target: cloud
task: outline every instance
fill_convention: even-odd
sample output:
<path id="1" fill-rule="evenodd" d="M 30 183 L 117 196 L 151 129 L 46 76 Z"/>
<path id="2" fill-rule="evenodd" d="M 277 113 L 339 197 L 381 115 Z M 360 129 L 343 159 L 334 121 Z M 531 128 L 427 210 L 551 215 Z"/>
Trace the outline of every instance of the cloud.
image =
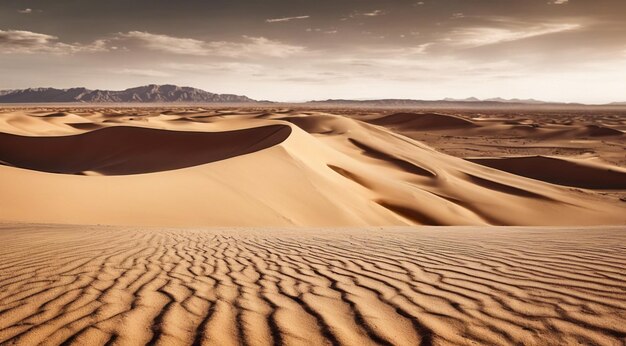
<path id="1" fill-rule="evenodd" d="M 209 50 L 204 41 L 188 38 L 181 38 L 164 35 L 138 31 L 131 31 L 127 33 L 119 33 L 117 37 L 123 39 L 137 40 L 143 47 L 150 49 L 162 51 L 175 54 L 196 55 L 207 55 Z"/>
<path id="2" fill-rule="evenodd" d="M 372 17 L 382 15 L 385 13 L 381 10 L 375 10 L 370 12 L 359 13 L 358 15 Z"/>
<path id="3" fill-rule="evenodd" d="M 22 53 L 26 54 L 37 53 L 68 54 L 84 52 L 99 52 L 108 50 L 105 40 L 97 40 L 90 44 L 85 45 L 77 43 L 70 44 L 57 41 L 58 37 L 50 35 L 27 31 L 15 30 L 0 30 L 0 52 L 5 53 Z"/>
<path id="4" fill-rule="evenodd" d="M 30 14 L 34 11 L 30 8 L 26 8 L 24 9 L 19 10 L 16 12 L 23 14 Z"/>
<path id="5" fill-rule="evenodd" d="M 379 9 L 367 12 L 357 11 L 352 12 L 348 17 L 340 19 L 345 20 L 349 18 L 364 17 L 374 17 L 384 15 L 386 14 L 386 12 L 382 10 Z"/>
<path id="6" fill-rule="evenodd" d="M 582 26 L 578 24 L 572 24 L 565 23 L 561 24 L 544 24 L 532 25 L 520 28 L 484 27 L 471 27 L 454 30 L 449 37 L 444 40 L 448 44 L 469 47 L 478 47 L 522 40 L 535 37 L 569 31 L 577 29 Z"/>
<path id="7" fill-rule="evenodd" d="M 422 54 L 426 53 L 427 49 L 435 44 L 432 42 L 428 42 L 418 45 L 417 47 L 413 47 L 409 49 L 410 53 L 413 54 Z"/>
<path id="8" fill-rule="evenodd" d="M 289 17 L 279 18 L 267 19 L 266 22 L 270 23 L 281 22 L 285 22 L 289 21 L 303 19 L 307 19 L 311 17 L 307 15 L 303 15 L 305 16 L 299 16 Z"/>
<path id="9" fill-rule="evenodd" d="M 308 28 L 307 27 L 306 32 L 313 32 L 327 34 L 337 34 L 339 31 L 335 29 L 331 29 L 327 30 L 319 28 Z"/>
<path id="10" fill-rule="evenodd" d="M 172 76 L 172 75 L 166 72 L 157 70 L 147 69 L 132 69 L 126 68 L 121 70 L 115 69 L 111 71 L 118 74 L 120 74 L 137 76 L 148 77 L 168 77 Z"/>
<path id="11" fill-rule="evenodd" d="M 552 4 L 557 5 L 567 4 L 569 0 L 549 0 L 548 3 L 552 5 Z"/>
<path id="12" fill-rule="evenodd" d="M 251 73 L 255 73 L 265 70 L 264 66 L 258 64 L 254 64 L 238 62 L 223 62 L 201 63 L 189 63 L 171 62 L 169 63 L 165 63 L 161 65 L 164 69 L 182 72 L 205 72 L 209 71 L 212 73 L 217 73 L 221 72 L 228 73 L 232 72 L 249 74 Z"/>
<path id="13" fill-rule="evenodd" d="M 242 36 L 243 42 L 215 41 L 206 42 L 201 40 L 189 38 L 182 38 L 159 34 L 137 31 L 132 31 L 127 33 L 121 33 L 117 35 L 117 39 L 125 39 L 137 41 L 143 47 L 148 49 L 160 51 L 173 54 L 201 56 L 253 57 L 256 56 L 285 57 L 296 54 L 304 50 L 304 47 L 284 43 L 262 37 Z"/>
<path id="14" fill-rule="evenodd" d="M 119 49 L 112 43 L 133 43 L 142 48 L 173 54 L 197 56 L 246 57 L 287 57 L 303 51 L 304 47 L 292 45 L 262 37 L 242 36 L 241 42 L 217 41 L 207 42 L 190 38 L 183 38 L 138 31 L 133 31 L 125 33 L 120 33 L 106 39 L 100 39 L 88 44 L 60 42 L 58 37 L 46 34 L 17 30 L 0 30 L 0 53 L 13 54 L 31 54 L 35 53 L 64 54 L 104 52 Z"/>

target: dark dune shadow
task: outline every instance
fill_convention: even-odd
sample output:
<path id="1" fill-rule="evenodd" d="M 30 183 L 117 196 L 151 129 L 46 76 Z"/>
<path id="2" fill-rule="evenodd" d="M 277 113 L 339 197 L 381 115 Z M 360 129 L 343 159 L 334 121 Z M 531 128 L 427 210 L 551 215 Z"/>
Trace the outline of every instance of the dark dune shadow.
<path id="1" fill-rule="evenodd" d="M 38 114 L 32 114 L 31 116 L 37 117 L 40 118 L 61 118 L 66 116 L 70 113 L 62 112 L 56 112 L 52 113 L 48 113 L 40 115 Z"/>
<path id="2" fill-rule="evenodd" d="M 534 198 L 546 200 L 551 200 L 550 198 L 539 194 L 512 186 L 501 183 L 491 180 L 486 179 L 470 174 L 466 173 L 467 179 L 471 182 L 477 185 L 491 190 L 500 192 L 512 195 L 529 198 Z"/>
<path id="3" fill-rule="evenodd" d="M 373 124 L 405 130 L 420 131 L 434 130 L 451 129 L 465 129 L 477 127 L 473 122 L 457 117 L 450 115 L 431 113 L 427 113 L 423 114 L 419 113 L 396 113 L 393 114 L 374 119 L 367 121 Z"/>
<path id="4" fill-rule="evenodd" d="M 123 126 L 108 127 L 86 133 L 69 136 L 45 137 L 31 137 L 0 133 L 0 162 L 10 166 L 53 173 L 72 174 L 84 174 L 84 172 L 94 172 L 105 175 L 124 175 L 157 172 L 185 168 L 222 160 L 262 150 L 281 143 L 289 137 L 292 128 L 285 125 L 273 125 L 254 128 L 221 132 L 196 132 L 174 131 Z"/>
<path id="5" fill-rule="evenodd" d="M 428 170 L 410 162 L 393 156 L 387 153 L 385 153 L 369 146 L 353 138 L 349 138 L 350 142 L 357 147 L 362 150 L 365 155 L 382 161 L 385 161 L 400 169 L 412 174 L 431 178 L 435 178 L 436 174 Z"/>
<path id="6" fill-rule="evenodd" d="M 524 157 L 484 158 L 472 158 L 467 160 L 472 162 L 518 175 L 559 185 L 591 189 L 601 189 L 605 190 L 626 188 L 626 173 L 598 166 L 585 165 L 570 161 L 556 158 L 540 156 L 526 156 Z"/>
<path id="7" fill-rule="evenodd" d="M 94 130 L 102 128 L 104 126 L 94 123 L 68 123 L 67 125 L 76 129 L 83 130 Z"/>
<path id="8" fill-rule="evenodd" d="M 440 226 L 444 226 L 447 224 L 423 212 L 409 206 L 399 204 L 388 201 L 382 200 L 377 200 L 376 203 L 389 210 L 420 225 Z"/>

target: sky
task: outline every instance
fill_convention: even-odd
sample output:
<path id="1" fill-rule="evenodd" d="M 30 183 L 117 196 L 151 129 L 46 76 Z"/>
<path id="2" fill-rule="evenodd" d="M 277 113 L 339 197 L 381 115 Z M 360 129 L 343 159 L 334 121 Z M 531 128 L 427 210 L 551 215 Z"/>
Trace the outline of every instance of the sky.
<path id="1" fill-rule="evenodd" d="M 211 92 L 241 94 L 258 100 L 291 101 L 338 98 L 363 99 L 388 98 L 434 99 L 475 97 L 532 98 L 549 101 L 599 103 L 626 101 L 626 0 L 212 0 L 0 0 L 0 89 L 36 87 L 79 87 L 119 90 L 146 84 L 173 84 L 200 88 Z"/>

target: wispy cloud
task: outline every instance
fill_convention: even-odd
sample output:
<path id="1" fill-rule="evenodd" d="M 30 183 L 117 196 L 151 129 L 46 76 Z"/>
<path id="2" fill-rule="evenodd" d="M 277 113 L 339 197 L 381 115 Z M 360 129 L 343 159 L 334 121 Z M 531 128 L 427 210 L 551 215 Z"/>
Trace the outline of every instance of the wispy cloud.
<path id="1" fill-rule="evenodd" d="M 357 15 L 364 16 L 372 17 L 377 16 L 379 16 L 385 14 L 384 11 L 380 10 L 376 10 L 369 12 L 365 12 L 357 13 Z"/>
<path id="2" fill-rule="evenodd" d="M 175 37 L 166 35 L 137 31 L 132 31 L 127 33 L 121 33 L 116 36 L 120 39 L 125 39 L 137 41 L 144 48 L 173 54 L 203 56 L 210 56 L 208 55 L 235 57 L 256 56 L 284 57 L 296 54 L 304 50 L 304 47 L 300 46 L 292 45 L 262 37 L 242 36 L 242 42 L 216 41 L 210 41 L 208 42 L 196 39 Z"/>
<path id="3" fill-rule="evenodd" d="M 549 0 L 548 3 L 548 4 L 552 4 L 557 5 L 567 4 L 569 0 Z"/>
<path id="4" fill-rule="evenodd" d="M 307 27 L 306 32 L 313 32 L 327 34 L 337 34 L 339 31 L 335 29 L 331 29 L 327 30 L 319 28 L 308 28 Z"/>
<path id="5" fill-rule="evenodd" d="M 125 68 L 123 69 L 116 69 L 111 71 L 118 74 L 120 74 L 137 76 L 146 77 L 167 77 L 171 76 L 171 74 L 163 71 L 150 69 L 139 69 Z"/>
<path id="6" fill-rule="evenodd" d="M 118 39 L 127 39 L 136 41 L 145 48 L 162 51 L 175 54 L 192 55 L 207 55 L 210 51 L 205 42 L 196 39 L 175 37 L 161 34 L 153 34 L 148 32 L 136 31 L 131 31 L 126 33 L 119 33 L 117 36 Z"/>
<path id="7" fill-rule="evenodd" d="M 222 41 L 206 41 L 190 38 L 185 38 L 139 31 L 132 31 L 125 33 L 119 33 L 104 39 L 99 39 L 88 44 L 74 43 L 67 43 L 60 41 L 58 37 L 46 34 L 19 30 L 0 30 L 0 54 L 32 54 L 36 53 L 59 54 L 89 53 L 113 51 L 118 49 L 114 43 L 134 48 L 142 48 L 171 54 L 197 56 L 216 56 L 236 58 L 253 57 L 274 57 L 279 58 L 294 55 L 303 51 L 304 47 L 285 43 L 263 37 L 243 36 L 240 42 Z"/>
<path id="8" fill-rule="evenodd" d="M 266 22 L 271 23 L 282 22 L 286 22 L 294 20 L 307 19 L 311 17 L 307 15 L 304 15 L 302 16 L 286 17 L 282 18 L 278 18 L 266 19 Z"/>
<path id="9" fill-rule="evenodd" d="M 382 10 L 378 9 L 370 11 L 354 11 L 346 17 L 345 17 L 340 20 L 347 20 L 348 18 L 367 17 L 374 17 L 384 15 L 386 14 L 386 12 Z"/>
<path id="10" fill-rule="evenodd" d="M 209 71 L 213 73 L 220 72 L 228 73 L 231 72 L 248 73 L 246 74 L 255 73 L 264 70 L 264 66 L 256 64 L 237 62 L 222 62 L 200 63 L 187 63 L 172 62 L 160 65 L 165 69 L 182 72 L 202 72 Z"/>
<path id="11" fill-rule="evenodd" d="M 90 44 L 68 43 L 59 42 L 58 37 L 45 34 L 19 30 L 0 30 L 0 53 L 22 53 L 27 54 L 38 53 L 67 54 L 85 52 L 100 52 L 108 50 L 105 40 L 97 40 Z"/>
<path id="12" fill-rule="evenodd" d="M 17 11 L 18 13 L 25 14 L 30 14 L 34 11 L 30 8 L 24 8 L 26 9 L 21 9 Z"/>
<path id="13" fill-rule="evenodd" d="M 563 23 L 561 24 L 542 24 L 532 25 L 522 28 L 485 27 L 471 27 L 454 30 L 444 41 L 449 44 L 468 47 L 478 47 L 516 41 L 574 30 L 580 28 L 580 24 Z"/>

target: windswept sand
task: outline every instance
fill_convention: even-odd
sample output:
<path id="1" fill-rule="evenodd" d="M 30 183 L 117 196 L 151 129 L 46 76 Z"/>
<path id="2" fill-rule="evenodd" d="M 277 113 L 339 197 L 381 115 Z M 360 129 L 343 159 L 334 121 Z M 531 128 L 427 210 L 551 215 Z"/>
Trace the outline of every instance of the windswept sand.
<path id="1" fill-rule="evenodd" d="M 486 345 L 626 345 L 626 119 L 611 115 L 584 116 L 498 115 L 358 110 L 151 108 L 79 108 L 15 108 L 0 111 L 0 344 L 33 345 Z M 495 225 L 560 226 L 535 228 L 487 227 Z M 419 225 L 466 225 L 470 227 L 388 227 Z"/>
<path id="2" fill-rule="evenodd" d="M 144 345 L 282 345 L 445 345 L 449 344 L 468 345 L 624 345 L 626 339 L 626 228 L 561 229 L 486 228 L 284 229 L 148 229 L 113 227 L 6 224 L 0 226 L 0 343 L 24 345 Z"/>
<path id="3" fill-rule="evenodd" d="M 625 225 L 626 220 L 626 176 L 626 168 L 608 162 L 624 155 L 626 126 L 622 118 L 554 117 L 555 123 L 542 118 L 469 116 L 422 112 L 303 110 L 299 109 L 103 108 L 20 108 L 0 110 L 0 221 L 11 222 L 176 226 L 301 226 L 308 227 L 417 225 Z M 521 134 L 536 144 L 586 147 L 587 154 L 576 156 L 494 156 L 497 142 L 512 147 L 510 134 Z M 488 148 L 478 154 L 450 156 L 412 138 L 423 138 L 453 143 L 464 137 L 468 148 Z"/>

